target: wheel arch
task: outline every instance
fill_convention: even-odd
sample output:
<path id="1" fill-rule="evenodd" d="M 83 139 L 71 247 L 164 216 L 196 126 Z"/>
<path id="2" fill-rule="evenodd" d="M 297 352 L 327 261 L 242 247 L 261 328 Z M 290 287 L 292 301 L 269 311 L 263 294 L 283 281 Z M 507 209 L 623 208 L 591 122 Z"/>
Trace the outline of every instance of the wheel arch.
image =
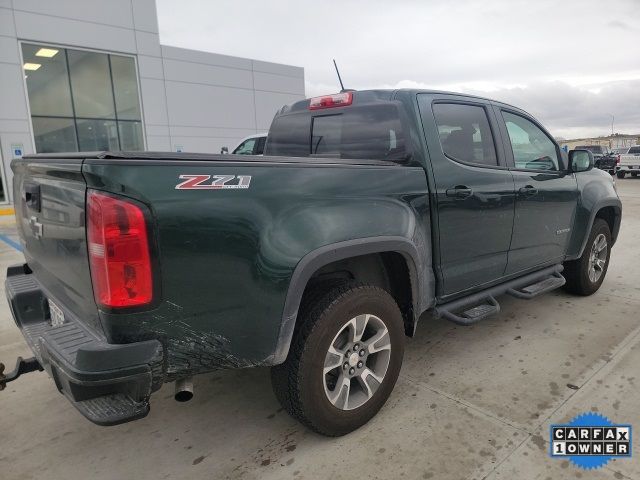
<path id="1" fill-rule="evenodd" d="M 275 351 L 267 363 L 271 365 L 283 363 L 288 354 L 296 323 L 303 294 L 313 276 L 324 267 L 340 261 L 375 254 L 400 254 L 406 266 L 407 281 L 410 287 L 410 313 L 406 319 L 406 310 L 402 312 L 405 319 L 405 328 L 412 334 L 420 314 L 430 307 L 433 302 L 434 279 L 432 274 L 430 257 L 422 253 L 408 238 L 391 236 L 356 239 L 330 244 L 319 248 L 305 255 L 298 263 L 292 274 L 284 305 L 280 330 Z"/>
<path id="2" fill-rule="evenodd" d="M 619 201 L 605 200 L 598 203 L 592 210 L 587 228 L 585 232 L 577 258 L 581 257 L 584 251 L 590 233 L 596 218 L 601 218 L 607 222 L 611 231 L 612 245 L 616 242 L 620 227 L 622 211 L 621 204 Z"/>

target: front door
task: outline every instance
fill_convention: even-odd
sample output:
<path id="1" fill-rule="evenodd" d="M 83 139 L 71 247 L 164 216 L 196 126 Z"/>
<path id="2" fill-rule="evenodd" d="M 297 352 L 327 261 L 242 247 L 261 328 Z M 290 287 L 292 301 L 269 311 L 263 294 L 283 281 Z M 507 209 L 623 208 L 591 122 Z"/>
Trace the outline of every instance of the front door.
<path id="1" fill-rule="evenodd" d="M 557 143 L 534 120 L 523 113 L 495 107 L 497 117 L 507 145 L 507 158 L 511 168 L 515 184 L 516 202 L 513 235 L 506 273 L 508 275 L 559 262 L 564 259 L 573 224 L 578 192 L 575 176 L 567 171 Z"/>
<path id="2" fill-rule="evenodd" d="M 434 239 L 437 244 L 435 263 L 438 280 L 438 296 L 442 297 L 465 291 L 496 280 L 502 277 L 506 268 L 514 215 L 514 186 L 512 176 L 505 162 L 504 153 L 499 137 L 496 121 L 489 104 L 459 96 L 430 94 L 420 94 L 419 103 L 435 185 L 435 192 L 431 197 L 437 206 L 437 217 L 433 223 L 438 235 Z"/>

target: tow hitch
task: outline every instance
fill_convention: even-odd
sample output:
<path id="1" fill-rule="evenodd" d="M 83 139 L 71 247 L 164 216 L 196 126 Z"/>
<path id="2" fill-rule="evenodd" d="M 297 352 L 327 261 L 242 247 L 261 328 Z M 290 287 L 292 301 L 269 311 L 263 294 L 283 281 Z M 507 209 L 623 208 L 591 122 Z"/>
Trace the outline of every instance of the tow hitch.
<path id="1" fill-rule="evenodd" d="M 36 371 L 43 371 L 43 368 L 35 357 L 24 359 L 21 357 L 17 357 L 16 365 L 13 371 L 5 375 L 4 373 L 5 365 L 0 362 L 0 391 L 5 389 L 6 384 L 17 379 L 20 375 Z"/>

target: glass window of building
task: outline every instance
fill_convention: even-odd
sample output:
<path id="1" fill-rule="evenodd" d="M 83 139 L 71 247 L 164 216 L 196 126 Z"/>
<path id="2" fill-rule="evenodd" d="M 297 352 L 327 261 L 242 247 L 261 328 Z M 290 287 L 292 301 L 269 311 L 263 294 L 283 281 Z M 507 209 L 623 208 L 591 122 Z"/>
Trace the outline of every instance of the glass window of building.
<path id="1" fill-rule="evenodd" d="M 22 43 L 24 73 L 27 86 L 36 149 L 37 153 L 110 150 L 142 150 L 144 146 L 138 84 L 135 62 L 132 57 L 56 47 L 36 44 Z"/>

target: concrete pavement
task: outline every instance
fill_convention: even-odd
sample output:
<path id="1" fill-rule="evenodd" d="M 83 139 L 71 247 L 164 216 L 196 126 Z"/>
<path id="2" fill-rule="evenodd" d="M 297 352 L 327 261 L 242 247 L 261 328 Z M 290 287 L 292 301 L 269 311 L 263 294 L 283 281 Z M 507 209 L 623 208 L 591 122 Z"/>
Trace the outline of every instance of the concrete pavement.
<path id="1" fill-rule="evenodd" d="M 608 275 L 599 293 L 583 299 L 559 291 L 528 302 L 501 297 L 502 313 L 472 327 L 459 327 L 444 321 L 425 318 L 419 326 L 417 337 L 409 340 L 400 379 L 388 403 L 373 421 L 354 433 L 338 439 L 324 438 L 308 431 L 283 412 L 272 393 L 267 369 L 218 372 L 195 378 L 195 398 L 187 404 L 175 403 L 171 384 L 153 395 L 151 413 L 143 420 L 114 427 L 98 427 L 88 422 L 59 394 L 46 374 L 29 374 L 0 393 L 0 478 L 7 480 L 30 479 L 112 479 L 116 478 L 243 479 L 445 479 L 640 479 L 640 448 L 636 440 L 633 459 L 615 460 L 598 471 L 584 471 L 548 455 L 549 424 L 566 422 L 579 413 L 596 410 L 618 423 L 630 423 L 640 429 L 640 184 L 640 179 L 617 180 L 624 207 L 622 231 L 614 249 Z M 0 359 L 6 363 L 31 354 L 11 318 L 4 296 L 0 296 Z M 0 219 L 0 272 L 23 258 L 9 243 L 18 239 L 10 222 Z"/>

